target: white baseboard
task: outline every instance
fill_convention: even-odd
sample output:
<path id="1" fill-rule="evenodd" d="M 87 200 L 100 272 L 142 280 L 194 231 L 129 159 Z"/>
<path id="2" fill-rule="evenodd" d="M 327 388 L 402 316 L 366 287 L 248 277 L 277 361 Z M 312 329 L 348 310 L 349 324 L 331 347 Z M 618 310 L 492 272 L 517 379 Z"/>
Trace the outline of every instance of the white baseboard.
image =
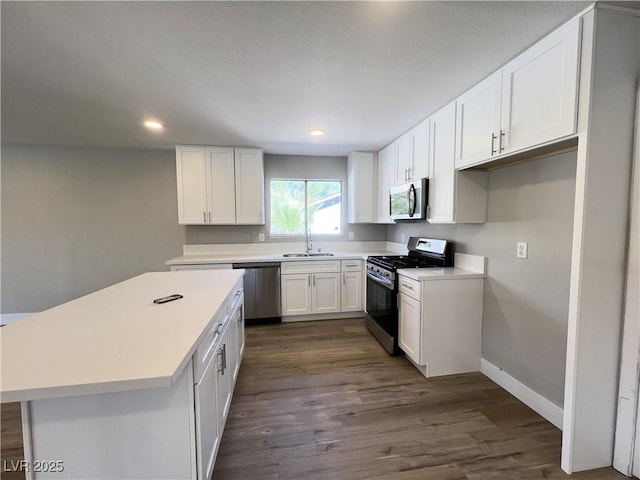
<path id="1" fill-rule="evenodd" d="M 531 389 L 498 367 L 481 357 L 481 372 L 489 378 L 535 411 L 555 426 L 562 430 L 563 422 L 563 409 L 541 395 Z"/>
<path id="2" fill-rule="evenodd" d="M 14 313 L 12 314 L 0 314 L 0 325 L 7 325 L 14 322 L 33 315 L 36 313 Z"/>

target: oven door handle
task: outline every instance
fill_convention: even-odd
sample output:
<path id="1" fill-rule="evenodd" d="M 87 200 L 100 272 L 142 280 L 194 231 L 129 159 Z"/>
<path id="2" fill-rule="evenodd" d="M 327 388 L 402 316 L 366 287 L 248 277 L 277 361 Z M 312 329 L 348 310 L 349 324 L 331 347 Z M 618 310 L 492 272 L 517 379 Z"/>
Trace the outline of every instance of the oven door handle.
<path id="1" fill-rule="evenodd" d="M 372 280 L 385 286 L 389 288 L 391 288 L 393 284 L 392 280 L 385 277 L 380 276 L 371 271 L 367 271 L 367 277 L 371 278 Z"/>

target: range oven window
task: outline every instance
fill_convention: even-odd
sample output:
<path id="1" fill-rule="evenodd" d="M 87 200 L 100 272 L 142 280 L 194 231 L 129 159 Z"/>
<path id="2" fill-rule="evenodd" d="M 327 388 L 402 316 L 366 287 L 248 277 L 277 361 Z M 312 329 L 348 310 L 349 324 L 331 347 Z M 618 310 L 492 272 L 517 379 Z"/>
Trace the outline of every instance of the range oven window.
<path id="1" fill-rule="evenodd" d="M 366 303 L 367 309 L 367 313 L 380 327 L 392 337 L 397 338 L 398 326 L 397 295 L 395 291 L 367 275 L 367 298 Z"/>

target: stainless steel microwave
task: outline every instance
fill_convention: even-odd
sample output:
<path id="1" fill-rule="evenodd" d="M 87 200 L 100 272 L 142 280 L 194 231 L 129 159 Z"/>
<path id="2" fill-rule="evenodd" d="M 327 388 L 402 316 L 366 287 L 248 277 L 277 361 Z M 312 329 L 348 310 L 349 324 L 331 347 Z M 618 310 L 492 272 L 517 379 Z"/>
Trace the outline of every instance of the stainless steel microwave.
<path id="1" fill-rule="evenodd" d="M 390 214 L 392 219 L 397 220 L 424 220 L 426 216 L 428 193 L 428 179 L 424 178 L 413 182 L 404 184 L 390 188 Z"/>

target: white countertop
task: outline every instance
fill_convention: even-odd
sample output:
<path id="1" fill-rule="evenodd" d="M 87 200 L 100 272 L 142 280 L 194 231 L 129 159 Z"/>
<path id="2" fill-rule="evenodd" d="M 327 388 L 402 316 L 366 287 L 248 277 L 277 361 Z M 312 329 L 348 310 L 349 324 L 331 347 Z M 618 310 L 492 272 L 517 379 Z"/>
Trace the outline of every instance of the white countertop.
<path id="1" fill-rule="evenodd" d="M 439 280 L 445 280 L 466 278 L 470 279 L 475 278 L 485 278 L 485 274 L 480 272 L 452 267 L 454 268 L 425 268 L 403 269 L 398 269 L 398 274 L 418 281 Z"/>
<path id="2" fill-rule="evenodd" d="M 370 255 L 397 255 L 396 253 L 385 251 L 372 251 L 370 252 L 330 252 L 334 254 L 330 256 L 294 257 L 285 257 L 281 254 L 266 253 L 264 254 L 245 254 L 239 253 L 217 254 L 192 254 L 179 256 L 166 261 L 165 264 L 170 266 L 177 265 L 210 264 L 223 263 L 239 263 L 263 261 L 283 262 L 288 261 L 303 261 L 359 259 L 364 260 Z M 299 252 L 290 252 L 293 253 L 301 253 Z"/>
<path id="3" fill-rule="evenodd" d="M 0 397 L 3 403 L 8 402 L 171 386 L 189 361 L 214 315 L 224 303 L 243 274 L 243 270 L 215 270 L 211 271 L 155 272 L 141 275 L 11 324 L 0 329 L 1 360 Z M 164 304 L 154 304 L 151 300 L 179 292 L 185 298 Z"/>

